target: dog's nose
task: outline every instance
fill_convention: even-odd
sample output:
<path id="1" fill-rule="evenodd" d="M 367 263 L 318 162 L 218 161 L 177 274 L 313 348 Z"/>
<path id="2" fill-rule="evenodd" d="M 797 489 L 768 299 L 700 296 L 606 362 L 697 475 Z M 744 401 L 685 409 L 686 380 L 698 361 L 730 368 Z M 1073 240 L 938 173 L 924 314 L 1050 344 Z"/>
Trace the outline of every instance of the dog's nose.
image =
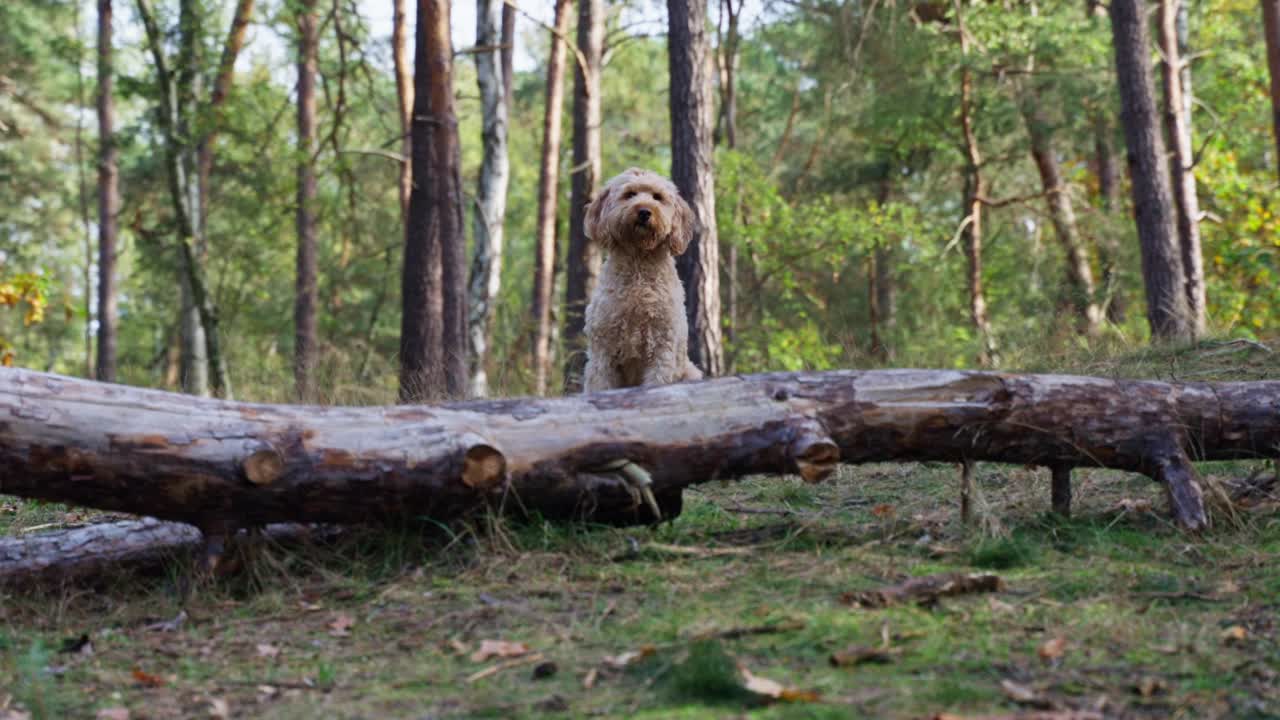
<path id="1" fill-rule="evenodd" d="M 638 210 L 637 215 L 639 224 L 647 224 L 652 214 L 650 210 L 642 208 Z"/>

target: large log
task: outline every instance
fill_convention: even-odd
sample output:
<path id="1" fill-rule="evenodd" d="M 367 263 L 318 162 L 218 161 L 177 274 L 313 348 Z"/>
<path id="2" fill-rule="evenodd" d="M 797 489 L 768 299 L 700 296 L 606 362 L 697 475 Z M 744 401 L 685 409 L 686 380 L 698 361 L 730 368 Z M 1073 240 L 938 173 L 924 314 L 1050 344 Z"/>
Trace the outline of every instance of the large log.
<path id="1" fill-rule="evenodd" d="M 1188 530 L 1208 524 L 1192 460 L 1274 457 L 1280 447 L 1280 382 L 1177 384 L 1070 376 L 915 370 L 847 371 L 766 374 L 560 398 L 464 402 L 441 406 L 323 407 L 251 404 L 199 398 L 14 369 L 0 369 L 0 492 L 188 522 L 216 538 L 242 527 L 278 522 L 374 522 L 422 516 L 448 520 L 486 508 L 615 523 L 644 523 L 656 519 L 620 473 L 591 472 L 621 458 L 646 468 L 664 517 L 679 514 L 681 489 L 693 484 L 760 473 L 798 473 L 811 482 L 826 478 L 840 462 L 905 461 L 993 461 L 1053 468 L 1059 506 L 1070 467 L 1095 466 L 1145 473 L 1168 488 L 1174 518 Z"/>

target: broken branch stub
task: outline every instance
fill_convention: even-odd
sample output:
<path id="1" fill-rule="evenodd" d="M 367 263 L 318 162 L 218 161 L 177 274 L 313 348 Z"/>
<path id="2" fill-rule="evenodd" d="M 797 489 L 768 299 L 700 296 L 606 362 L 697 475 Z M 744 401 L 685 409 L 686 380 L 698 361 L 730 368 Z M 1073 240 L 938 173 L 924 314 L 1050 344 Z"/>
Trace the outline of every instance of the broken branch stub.
<path id="1" fill-rule="evenodd" d="M 274 522 L 379 522 L 425 516 L 447 521 L 493 506 L 555 519 L 582 518 L 619 524 L 652 522 L 655 514 L 620 474 L 594 471 L 622 458 L 644 469 L 664 519 L 679 514 L 682 488 L 714 479 L 797 472 L 810 481 L 829 475 L 838 462 L 987 461 L 1051 467 L 1105 467 L 1148 474 L 1168 487 L 1174 518 L 1189 530 L 1208 524 L 1190 457 L 1200 460 L 1275 457 L 1280 442 L 1280 382 L 1178 384 L 1068 376 L 920 370 L 844 371 L 764 374 L 560 398 L 461 402 L 442 406 L 306 407 L 229 402 L 101 383 L 17 369 L 0 369 L 0 492 L 187 522 L 216 533 Z"/>

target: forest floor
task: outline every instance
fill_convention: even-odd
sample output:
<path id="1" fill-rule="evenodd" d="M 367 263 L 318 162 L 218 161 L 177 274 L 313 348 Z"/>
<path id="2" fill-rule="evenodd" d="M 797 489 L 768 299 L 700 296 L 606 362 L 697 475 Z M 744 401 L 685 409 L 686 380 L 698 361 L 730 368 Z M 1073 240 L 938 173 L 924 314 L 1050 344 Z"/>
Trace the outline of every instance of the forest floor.
<path id="1" fill-rule="evenodd" d="M 1163 491 L 1142 476 L 1079 469 L 1071 520 L 1048 515 L 1049 479 L 1046 470 L 980 464 L 975 521 L 960 523 L 955 466 L 902 464 L 846 468 L 832 481 L 812 487 L 794 478 L 758 478 L 690 490 L 682 517 L 653 529 L 618 529 L 497 521 L 449 531 L 360 530 L 324 547 L 257 547 L 245 571 L 180 592 L 190 565 L 176 561 L 162 577 L 116 577 L 91 587 L 0 590 L 0 719 L 60 717 L 649 717 L 654 718 L 1015 716 L 1019 713 L 1082 710 L 1075 717 L 1280 717 L 1280 490 L 1232 508 L 1217 504 L 1213 530 L 1193 538 L 1165 520 Z M 1084 373 L 1188 380 L 1280 378 L 1280 365 L 1259 350 L 1242 345 L 1074 369 Z M 953 572 L 998 574 L 1000 590 L 869 609 L 850 601 L 852 593 L 881 588 L 914 576 Z M 84 520 L 94 514 L 0 497 L 0 534 Z M 1269 462 L 1201 465 L 1211 483 L 1272 476 Z M 743 671 L 777 683 L 745 684 Z"/>

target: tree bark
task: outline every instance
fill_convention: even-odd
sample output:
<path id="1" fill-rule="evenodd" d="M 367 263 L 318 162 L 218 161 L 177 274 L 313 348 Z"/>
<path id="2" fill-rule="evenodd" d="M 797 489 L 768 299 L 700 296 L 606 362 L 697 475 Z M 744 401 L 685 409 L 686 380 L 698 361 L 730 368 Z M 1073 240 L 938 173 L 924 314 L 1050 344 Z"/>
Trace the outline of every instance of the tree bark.
<path id="1" fill-rule="evenodd" d="M 672 132 L 672 179 L 683 197 L 693 210 L 698 226 L 685 253 L 677 258 L 677 270 L 685 290 L 689 333 L 689 351 L 691 359 L 707 376 L 717 376 L 723 373 L 719 279 L 719 248 L 716 225 L 712 133 L 714 105 L 712 89 L 710 44 L 706 32 L 706 0 L 668 0 L 669 31 L 670 113 Z"/>
<path id="2" fill-rule="evenodd" d="M 1191 126 L 1189 61 L 1183 59 L 1181 44 L 1185 44 L 1185 0 L 1160 0 L 1160 44 L 1163 55 L 1162 72 L 1164 82 L 1165 124 L 1173 151 L 1170 160 L 1171 185 L 1183 271 L 1183 285 L 1187 300 L 1192 338 L 1204 335 L 1206 318 L 1204 276 L 1199 225 L 1200 212 L 1193 169 L 1194 161 Z"/>
<path id="3" fill-rule="evenodd" d="M 98 76 L 97 109 L 99 137 L 98 182 L 98 275 L 98 316 L 96 378 L 105 382 L 115 382 L 117 350 L 117 303 L 115 287 L 115 268 L 119 205 L 118 174 L 118 153 L 114 136 L 112 0 L 98 0 L 98 40 L 97 44 Z"/>
<path id="4" fill-rule="evenodd" d="M 402 223 L 407 223 L 410 196 L 412 187 L 412 145 L 411 140 L 414 99 L 414 89 L 406 38 L 407 28 L 405 5 L 406 0 L 393 0 L 392 56 L 396 83 L 401 132 L 401 172 L 399 185 Z"/>
<path id="5" fill-rule="evenodd" d="M 400 350 L 400 397 L 403 402 L 439 397 L 461 397 L 466 390 L 465 273 L 459 145 L 452 87 L 452 49 L 449 30 L 450 0 L 418 0 L 412 138 L 413 184 L 406 235 L 402 289 L 403 305 Z"/>
<path id="6" fill-rule="evenodd" d="M 206 237 L 210 199 L 210 180 L 214 155 L 213 150 L 221 123 L 220 110 L 230 91 L 234 77 L 234 67 L 239 54 L 243 47 L 255 0 L 237 0 L 231 26 L 224 44 L 217 74 L 208 104 L 208 126 L 199 142 L 197 152 L 199 206 L 198 232 L 201 237 Z"/>
<path id="7" fill-rule="evenodd" d="M 602 0 L 578 0 L 577 45 L 583 61 L 575 65 L 573 124 L 572 181 L 569 215 L 569 232 L 566 274 L 565 318 L 562 339 L 566 357 L 564 385 L 565 392 L 576 392 L 581 389 L 586 357 L 583 337 L 586 305 L 594 288 L 601 260 L 599 247 L 585 236 L 585 207 L 595 195 L 602 180 L 601 141 L 600 129 L 602 112 L 600 80 L 604 37 L 604 6 Z"/>
<path id="8" fill-rule="evenodd" d="M 719 42 L 720 98 L 720 116 L 717 135 L 722 138 L 729 150 L 737 147 L 737 123 L 736 73 L 740 38 L 740 16 L 745 0 L 738 0 L 736 8 L 733 0 L 720 0 L 720 13 L 722 21 L 727 20 L 727 30 Z"/>
<path id="9" fill-rule="evenodd" d="M 481 100 L 483 157 L 478 180 L 473 229 L 474 250 L 470 279 L 470 300 L 468 324 L 471 362 L 470 389 L 471 396 L 482 397 L 488 395 L 488 380 L 486 370 L 498 295 L 500 291 L 504 225 L 509 177 L 508 141 L 508 113 L 504 50 L 499 47 L 505 39 L 501 35 L 505 3 L 500 0 L 477 0 L 477 48 L 496 48 L 476 52 L 477 81 Z"/>
<path id="10" fill-rule="evenodd" d="M 215 536 L 269 522 L 384 522 L 422 515 L 447 521 L 492 505 L 554 518 L 581 517 L 623 523 L 653 520 L 620 478 L 590 470 L 622 457 L 646 469 L 665 516 L 679 513 L 680 490 L 692 484 L 762 473 L 798 473 L 812 482 L 828 477 L 839 463 L 923 461 L 988 461 L 1055 468 L 1104 467 L 1146 474 L 1167 486 L 1178 523 L 1200 529 L 1208 522 L 1190 459 L 1273 458 L 1280 443 L 1280 382 L 1196 383 L 1179 384 L 1069 376 L 914 370 L 777 373 L 547 399 L 480 401 L 439 406 L 349 408 L 258 405 L 197 398 L 15 369 L 0 371 L 0 493 L 186 521 Z"/>
<path id="11" fill-rule="evenodd" d="M 294 371 L 296 396 L 302 401 L 312 401 L 314 392 L 312 373 L 316 361 L 318 341 L 317 307 L 318 303 L 318 253 L 314 209 L 316 190 L 315 161 L 316 144 L 315 91 L 317 60 L 317 21 L 315 0 L 301 0 L 297 18 L 299 37 L 297 71 L 297 151 L 296 228 L 297 232 Z"/>
<path id="12" fill-rule="evenodd" d="M 1278 178 L 1280 175 L 1280 0 L 1261 0 L 1264 28 L 1267 67 L 1269 71 L 1273 134 L 1275 143 L 1273 161 L 1276 165 Z"/>
<path id="13" fill-rule="evenodd" d="M 1195 333 L 1185 291 L 1183 263 L 1174 225 L 1168 166 L 1154 98 L 1149 53 L 1150 44 L 1143 4 L 1140 0 L 1112 0 L 1110 7 L 1113 42 L 1131 179 L 1131 188 L 1142 257 L 1142 270 L 1146 294 L 1148 321 L 1153 337 L 1166 340 L 1191 338 Z"/>
<path id="14" fill-rule="evenodd" d="M 964 140 L 966 165 L 963 202 L 966 213 L 961 230 L 967 264 L 967 279 L 970 319 L 980 342 L 978 364 L 984 367 L 996 366 L 1000 363 L 997 345 L 988 319 L 983 282 L 982 257 L 983 231 L 982 219 L 983 209 L 982 203 L 987 194 L 986 181 L 981 171 L 983 162 L 974 126 L 974 94 L 972 72 L 969 66 L 969 38 L 964 24 L 962 7 L 959 0 L 954 0 L 962 58 L 959 119 Z"/>
<path id="15" fill-rule="evenodd" d="M 513 65 L 515 38 L 516 14 L 516 8 L 514 4 L 503 0 L 501 4 L 501 68 L 505 102 L 509 116 L 513 111 L 514 106 L 513 95 L 514 90 L 513 81 Z"/>
<path id="16" fill-rule="evenodd" d="M 1100 330 L 1103 315 L 1096 301 L 1096 289 L 1089 259 L 1079 233 L 1068 187 L 1062 179 L 1058 159 L 1052 144 L 1052 125 L 1044 110 L 1039 93 L 1031 93 L 1023 102 L 1022 112 L 1030 140 L 1031 153 L 1036 164 L 1056 235 L 1064 250 L 1067 274 L 1067 284 L 1071 304 L 1079 316 L 1079 330 L 1089 337 L 1097 335 Z"/>
<path id="17" fill-rule="evenodd" d="M 881 362 L 890 362 L 894 355 L 893 349 L 886 337 L 896 323 L 896 282 L 893 270 L 893 248 L 881 238 L 877 240 L 868 258 L 869 266 L 867 271 L 869 320 L 871 338 L 869 351 L 872 356 Z M 882 209 L 888 204 L 892 193 L 895 163 L 891 159 L 884 162 L 877 199 L 878 207 Z"/>
<path id="18" fill-rule="evenodd" d="M 540 396 L 546 393 L 550 367 L 553 292 L 557 239 L 557 219 L 561 133 L 566 47 L 561 38 L 567 34 L 570 16 L 571 0 L 556 0 L 554 26 L 550 40 L 551 44 L 546 83 L 546 98 L 540 166 L 537 227 L 532 311 L 535 328 L 532 359 L 535 378 L 534 392 Z"/>
<path id="19" fill-rule="evenodd" d="M 1112 137 L 1112 127 L 1105 112 L 1098 110 L 1093 114 L 1094 152 L 1094 171 L 1097 175 L 1101 205 L 1104 213 L 1111 213 L 1120 207 L 1119 183 Z M 1096 239 L 1102 278 L 1102 288 L 1101 299 L 1107 319 L 1116 325 L 1123 324 L 1127 315 L 1127 299 L 1120 284 L 1118 267 L 1120 252 L 1119 241 L 1105 228 Z"/>

